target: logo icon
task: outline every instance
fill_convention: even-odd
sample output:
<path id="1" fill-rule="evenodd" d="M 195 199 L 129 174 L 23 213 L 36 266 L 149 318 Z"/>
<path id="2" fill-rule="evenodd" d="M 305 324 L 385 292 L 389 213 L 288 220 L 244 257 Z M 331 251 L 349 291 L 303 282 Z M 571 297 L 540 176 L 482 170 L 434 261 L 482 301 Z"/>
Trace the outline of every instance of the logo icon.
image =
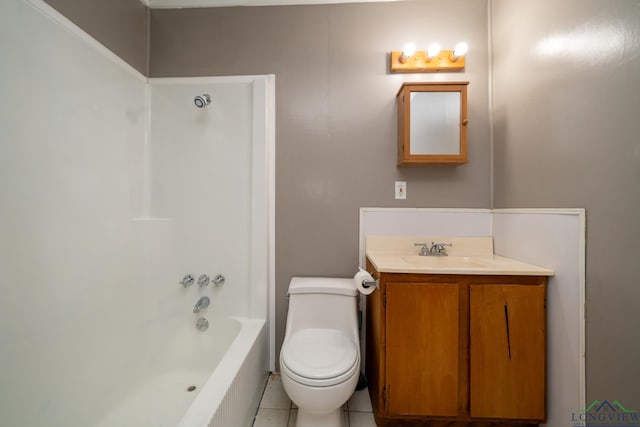
<path id="1" fill-rule="evenodd" d="M 640 414 L 635 410 L 626 409 L 621 403 L 616 400 L 610 403 L 607 399 L 603 401 L 595 400 L 583 410 L 572 413 L 572 421 L 573 427 L 580 427 L 587 424 L 591 427 L 640 427 Z"/>

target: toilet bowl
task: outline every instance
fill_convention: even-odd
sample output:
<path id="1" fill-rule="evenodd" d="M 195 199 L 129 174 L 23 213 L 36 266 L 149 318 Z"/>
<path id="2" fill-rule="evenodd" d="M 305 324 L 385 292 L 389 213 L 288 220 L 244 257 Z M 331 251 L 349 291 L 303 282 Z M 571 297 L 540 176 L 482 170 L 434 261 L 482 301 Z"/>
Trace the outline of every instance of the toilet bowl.
<path id="1" fill-rule="evenodd" d="M 280 354 L 280 367 L 283 386 L 290 399 L 298 406 L 296 427 L 343 427 L 341 408 L 353 393 L 358 381 L 360 369 L 360 354 L 357 315 L 357 291 L 352 279 L 330 278 L 296 278 L 291 279 L 289 290 L 289 306 L 284 340 Z"/>

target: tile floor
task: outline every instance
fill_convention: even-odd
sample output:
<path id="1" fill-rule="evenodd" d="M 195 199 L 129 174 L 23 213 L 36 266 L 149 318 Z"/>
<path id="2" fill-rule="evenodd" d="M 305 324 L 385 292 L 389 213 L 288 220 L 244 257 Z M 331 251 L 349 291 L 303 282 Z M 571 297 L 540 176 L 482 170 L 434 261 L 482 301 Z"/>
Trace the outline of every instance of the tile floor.
<path id="1" fill-rule="evenodd" d="M 257 413 L 252 427 L 294 427 L 297 414 L 297 408 L 291 401 L 284 391 L 279 374 L 271 374 L 268 381 Z M 344 427 L 376 427 L 369 397 L 367 389 L 356 392 L 343 407 L 344 421 Z"/>

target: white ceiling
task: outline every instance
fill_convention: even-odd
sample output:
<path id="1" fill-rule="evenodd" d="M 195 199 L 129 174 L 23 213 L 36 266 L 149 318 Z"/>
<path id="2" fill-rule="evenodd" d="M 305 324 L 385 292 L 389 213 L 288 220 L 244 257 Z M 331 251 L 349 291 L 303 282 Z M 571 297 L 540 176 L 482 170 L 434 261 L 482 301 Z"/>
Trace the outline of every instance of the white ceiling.
<path id="1" fill-rule="evenodd" d="M 402 0 L 139 0 L 148 7 L 153 8 L 187 8 L 210 7 L 243 6 L 260 6 L 283 5 L 310 4 L 327 4 L 346 3 L 377 2 L 400 1 Z"/>

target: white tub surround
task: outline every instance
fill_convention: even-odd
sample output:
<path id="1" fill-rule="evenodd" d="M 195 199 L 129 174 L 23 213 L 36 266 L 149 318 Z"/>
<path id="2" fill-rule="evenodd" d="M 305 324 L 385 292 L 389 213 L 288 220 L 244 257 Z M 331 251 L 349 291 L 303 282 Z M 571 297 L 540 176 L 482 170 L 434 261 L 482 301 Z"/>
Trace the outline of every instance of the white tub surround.
<path id="1" fill-rule="evenodd" d="M 552 276 L 554 272 L 546 268 L 495 255 L 493 251 L 493 239 L 489 237 L 464 238 L 460 237 L 431 237 L 419 236 L 411 237 L 367 236 L 366 241 L 366 256 L 378 272 L 387 273 L 446 274 L 485 275 L 527 275 Z M 418 244 L 424 244 L 429 247 L 435 243 L 444 243 L 447 255 L 419 255 L 422 249 Z"/>

